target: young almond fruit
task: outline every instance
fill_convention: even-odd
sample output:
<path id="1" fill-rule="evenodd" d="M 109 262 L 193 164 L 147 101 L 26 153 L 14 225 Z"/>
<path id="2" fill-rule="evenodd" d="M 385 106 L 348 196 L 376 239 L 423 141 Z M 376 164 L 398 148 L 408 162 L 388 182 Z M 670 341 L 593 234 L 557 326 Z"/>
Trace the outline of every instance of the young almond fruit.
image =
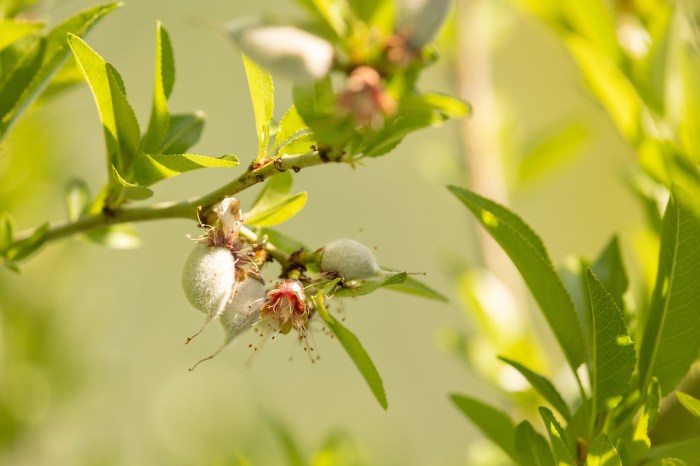
<path id="1" fill-rule="evenodd" d="M 188 300 L 193 307 L 207 315 L 209 320 L 219 316 L 223 311 L 231 296 L 232 291 L 235 285 L 235 259 L 228 247 L 212 246 L 208 244 L 197 244 L 186 259 L 182 274 L 182 286 Z"/>
<path id="2" fill-rule="evenodd" d="M 260 310 L 266 297 L 266 291 L 264 282 L 254 277 L 249 275 L 241 282 L 239 282 L 233 293 L 231 300 L 227 303 L 219 319 L 226 332 L 226 343 L 230 342 L 239 334 L 246 330 L 252 324 L 260 318 Z"/>
<path id="3" fill-rule="evenodd" d="M 331 242 L 321 250 L 320 269 L 323 272 L 332 272 L 337 274 L 347 280 L 362 280 L 374 277 L 381 274 L 382 272 L 371 250 L 361 243 L 357 241 L 349 239 L 342 239 Z"/>

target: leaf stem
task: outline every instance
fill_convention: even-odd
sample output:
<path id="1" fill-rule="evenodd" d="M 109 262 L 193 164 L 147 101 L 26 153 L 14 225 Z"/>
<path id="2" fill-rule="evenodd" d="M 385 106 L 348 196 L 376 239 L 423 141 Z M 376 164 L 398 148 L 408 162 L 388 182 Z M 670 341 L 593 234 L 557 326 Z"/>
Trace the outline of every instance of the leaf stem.
<path id="1" fill-rule="evenodd" d="M 301 169 L 334 161 L 341 162 L 340 158 L 330 159 L 315 150 L 303 154 L 293 155 L 284 155 L 266 160 L 261 164 L 250 165 L 247 170 L 237 178 L 229 183 L 202 196 L 180 201 L 172 201 L 160 203 L 145 207 L 125 207 L 79 218 L 74 221 L 51 224 L 44 237 L 45 242 L 61 239 L 72 235 L 89 231 L 100 227 L 122 223 L 177 218 L 197 220 L 197 208 L 207 209 L 223 199 L 234 195 L 254 185 L 262 182 L 280 172 L 291 170 L 297 172 Z M 39 228 L 33 228 L 18 233 L 10 247 L 11 248 L 34 234 Z"/>

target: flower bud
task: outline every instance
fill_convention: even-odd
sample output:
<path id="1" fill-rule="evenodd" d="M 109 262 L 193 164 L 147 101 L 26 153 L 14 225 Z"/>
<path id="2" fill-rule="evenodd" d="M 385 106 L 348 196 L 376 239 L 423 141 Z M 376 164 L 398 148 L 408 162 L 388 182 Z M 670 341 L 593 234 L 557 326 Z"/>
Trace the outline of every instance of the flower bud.
<path id="1" fill-rule="evenodd" d="M 187 258 L 182 273 L 182 283 L 185 294 L 189 302 L 198 310 L 206 314 L 210 319 L 220 315 L 231 296 L 232 289 L 235 283 L 235 260 L 230 250 L 224 247 L 212 246 L 205 244 L 197 244 Z"/>
<path id="2" fill-rule="evenodd" d="M 405 38 L 412 49 L 418 51 L 431 41 L 440 29 L 448 13 L 453 0 L 401 0 L 401 10 L 398 33 Z"/>
<path id="3" fill-rule="evenodd" d="M 372 252 L 366 246 L 359 242 L 349 239 L 340 239 L 332 242 L 325 246 L 321 252 L 320 269 L 323 272 L 335 272 L 346 280 L 361 280 L 374 277 L 382 272 Z"/>
<path id="4" fill-rule="evenodd" d="M 230 301 L 226 305 L 220 317 L 220 321 L 226 332 L 229 341 L 244 330 L 259 318 L 259 311 L 266 297 L 266 292 L 264 283 L 256 278 L 249 276 L 238 284 Z"/>
<path id="5" fill-rule="evenodd" d="M 317 36 L 292 26 L 266 25 L 229 26 L 229 35 L 246 55 L 273 73 L 295 81 L 308 81 L 321 79 L 329 73 L 333 60 L 333 47 L 329 42 Z"/>

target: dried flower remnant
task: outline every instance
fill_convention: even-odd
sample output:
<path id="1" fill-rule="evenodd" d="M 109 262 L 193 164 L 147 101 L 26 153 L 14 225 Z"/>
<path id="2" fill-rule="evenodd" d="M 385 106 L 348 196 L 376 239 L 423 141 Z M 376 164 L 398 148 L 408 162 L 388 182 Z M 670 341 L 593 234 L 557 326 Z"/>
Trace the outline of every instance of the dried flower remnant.
<path id="1" fill-rule="evenodd" d="M 338 100 L 338 107 L 343 111 L 352 115 L 359 124 L 377 127 L 381 125 L 385 116 L 392 114 L 396 111 L 396 102 L 383 86 L 381 77 L 376 70 L 368 66 L 359 66 L 352 71 L 348 77 L 343 91 Z"/>

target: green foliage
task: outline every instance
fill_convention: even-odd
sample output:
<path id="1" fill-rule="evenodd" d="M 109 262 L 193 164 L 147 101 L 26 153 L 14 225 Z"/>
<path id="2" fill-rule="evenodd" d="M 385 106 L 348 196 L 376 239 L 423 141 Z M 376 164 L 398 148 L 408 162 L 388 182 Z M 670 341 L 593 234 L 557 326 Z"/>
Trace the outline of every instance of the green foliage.
<path id="1" fill-rule="evenodd" d="M 602 433 L 596 437 L 591 446 L 586 462 L 586 466 L 622 466 L 621 460 L 609 437 L 606 434 Z"/>
<path id="2" fill-rule="evenodd" d="M 680 404 L 684 406 L 694 417 L 700 420 L 700 400 L 692 396 L 682 392 L 676 390 L 675 394 Z"/>
<path id="3" fill-rule="evenodd" d="M 289 172 L 282 172 L 270 178 L 252 206 L 251 210 L 246 213 L 245 222 L 248 224 L 259 227 L 270 227 L 285 222 L 302 210 L 305 204 L 308 195 L 304 192 L 295 194 L 291 194 L 293 178 Z"/>
<path id="4" fill-rule="evenodd" d="M 522 465 L 545 466 L 554 466 L 554 458 L 550 449 L 549 445 L 544 437 L 536 431 L 528 421 L 523 421 L 515 428 L 515 446 L 518 463 Z"/>
<path id="5" fill-rule="evenodd" d="M 255 161 L 262 159 L 266 154 L 271 134 L 271 125 L 274 107 L 274 89 L 272 78 L 268 72 L 244 55 L 242 55 L 244 65 L 247 77 L 254 111 L 258 141 L 258 153 Z"/>
<path id="6" fill-rule="evenodd" d="M 569 447 L 569 443 L 565 432 L 550 410 L 544 407 L 540 407 L 539 410 L 540 415 L 545 425 L 546 430 L 553 448 L 554 458 L 558 466 L 574 466 L 574 461 Z"/>

